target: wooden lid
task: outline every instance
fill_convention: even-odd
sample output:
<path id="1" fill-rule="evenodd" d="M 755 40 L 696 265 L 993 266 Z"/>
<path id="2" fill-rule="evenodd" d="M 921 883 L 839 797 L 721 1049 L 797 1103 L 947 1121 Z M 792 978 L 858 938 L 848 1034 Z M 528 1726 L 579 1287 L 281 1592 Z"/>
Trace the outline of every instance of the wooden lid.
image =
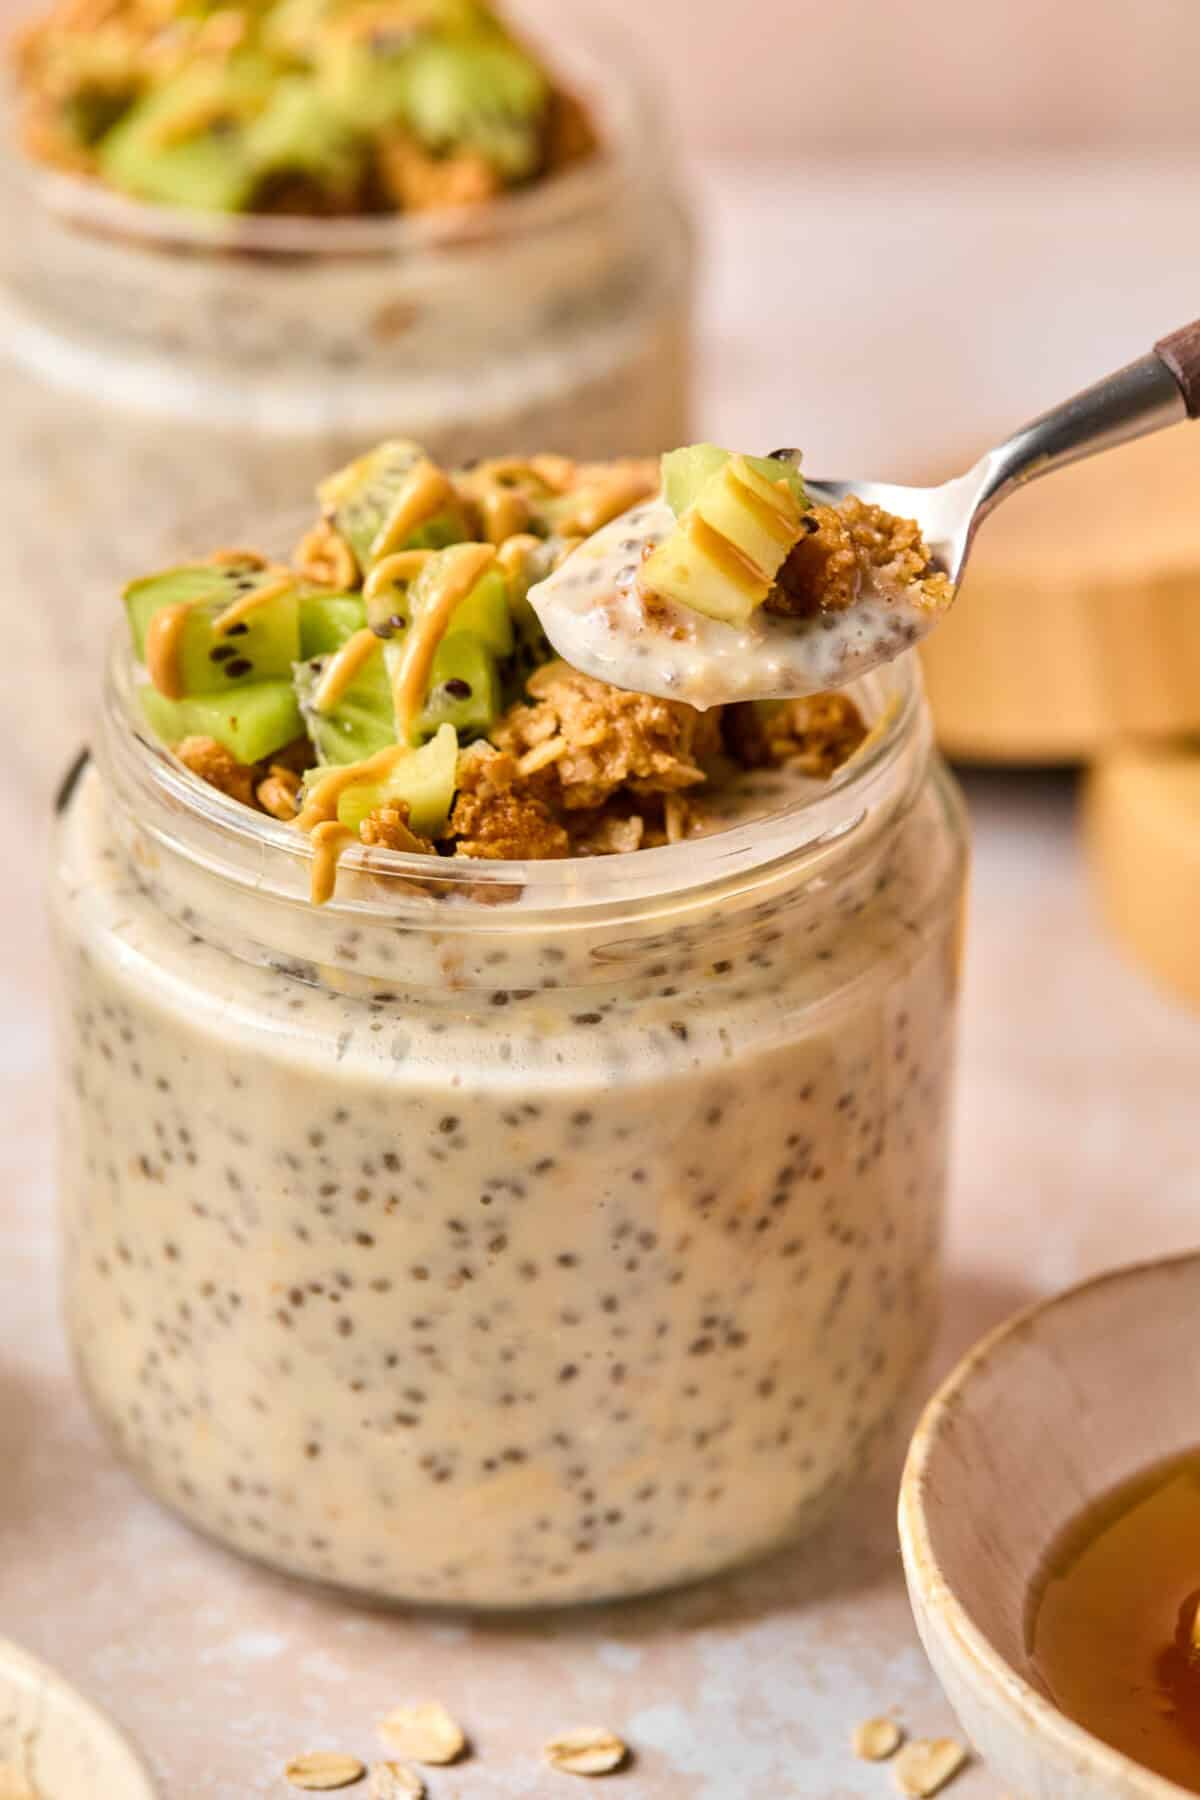
<path id="1" fill-rule="evenodd" d="M 1200 430 L 1180 427 L 1070 468 L 1012 497 L 981 530 L 957 606 L 922 649 L 926 680 L 942 746 L 953 757 L 988 762 L 1065 762 L 1088 759 L 1121 734 L 1166 735 L 1200 730 Z"/>
<path id="2" fill-rule="evenodd" d="M 1084 811 L 1087 858 L 1106 918 L 1127 949 L 1168 989 L 1200 1010 L 1200 806 L 1200 745 L 1142 745 L 1118 747 L 1097 760 L 1087 779 Z"/>

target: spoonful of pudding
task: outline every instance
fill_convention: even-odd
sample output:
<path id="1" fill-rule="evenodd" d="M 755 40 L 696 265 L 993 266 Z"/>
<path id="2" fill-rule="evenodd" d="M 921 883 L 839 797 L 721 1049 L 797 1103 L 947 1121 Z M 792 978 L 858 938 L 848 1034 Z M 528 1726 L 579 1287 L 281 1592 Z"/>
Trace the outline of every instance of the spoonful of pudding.
<path id="1" fill-rule="evenodd" d="M 913 646 L 943 618 L 958 590 L 976 531 L 995 507 L 1018 487 L 1085 457 L 1200 414 L 1200 321 L 1161 339 L 1153 351 L 1025 426 L 958 478 L 933 489 L 802 477 L 798 452 L 782 449 L 767 457 L 743 456 L 704 443 L 663 456 L 663 490 L 585 540 L 528 596 L 554 651 L 577 669 L 619 687 L 705 707 L 734 702 L 797 697 L 845 685 Z"/>

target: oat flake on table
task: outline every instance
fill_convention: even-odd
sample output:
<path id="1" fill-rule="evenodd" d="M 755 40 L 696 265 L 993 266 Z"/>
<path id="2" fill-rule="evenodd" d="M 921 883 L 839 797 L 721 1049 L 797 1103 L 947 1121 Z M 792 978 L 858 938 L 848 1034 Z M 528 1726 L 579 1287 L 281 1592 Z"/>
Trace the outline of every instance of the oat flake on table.
<path id="1" fill-rule="evenodd" d="M 852 1748 L 855 1755 L 861 1760 L 872 1762 L 884 1761 L 893 1756 L 903 1743 L 904 1732 L 895 1720 L 886 1716 L 868 1718 L 857 1726 L 852 1736 Z"/>
<path id="2" fill-rule="evenodd" d="M 427 1791 L 424 1779 L 413 1769 L 400 1763 L 389 1761 L 372 1766 L 368 1787 L 369 1800 L 424 1800 Z"/>
<path id="3" fill-rule="evenodd" d="M 295 1786 L 308 1791 L 326 1791 L 345 1787 L 360 1781 L 366 1773 L 365 1765 L 357 1758 L 343 1753 L 330 1751 L 315 1751 L 295 1757 L 286 1766 L 285 1773 L 287 1780 Z"/>
<path id="4" fill-rule="evenodd" d="M 428 1702 L 413 1706 L 396 1708 L 378 1722 L 378 1732 L 385 1745 L 400 1755 L 428 1765 L 444 1765 L 455 1761 L 465 1750 L 465 1738 L 462 1729 L 439 1702 Z"/>
<path id="5" fill-rule="evenodd" d="M 900 1751 L 892 1765 L 895 1784 L 901 1794 L 919 1800 L 927 1800 L 947 1786 L 963 1768 L 969 1759 L 968 1751 L 953 1739 L 943 1738 L 935 1740 L 914 1739 Z"/>
<path id="6" fill-rule="evenodd" d="M 542 1752 L 550 1766 L 561 1772 L 584 1776 L 602 1775 L 615 1770 L 625 1761 L 628 1751 L 623 1741 L 604 1727 L 583 1727 L 562 1734 L 546 1743 Z"/>

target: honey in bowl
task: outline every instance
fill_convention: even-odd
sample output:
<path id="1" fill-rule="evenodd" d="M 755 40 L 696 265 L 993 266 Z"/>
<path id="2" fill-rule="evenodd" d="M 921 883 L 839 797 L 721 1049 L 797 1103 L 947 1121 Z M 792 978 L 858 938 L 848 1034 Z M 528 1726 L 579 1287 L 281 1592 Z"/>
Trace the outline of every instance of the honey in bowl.
<path id="1" fill-rule="evenodd" d="M 1197 1794 L 1200 1788 L 1200 1449 L 1130 1479 L 1089 1508 L 1054 1542 L 1034 1594 L 1027 1623 L 1030 1654 L 1047 1692 L 1062 1711 L 1088 1731 L 1150 1770 Z"/>

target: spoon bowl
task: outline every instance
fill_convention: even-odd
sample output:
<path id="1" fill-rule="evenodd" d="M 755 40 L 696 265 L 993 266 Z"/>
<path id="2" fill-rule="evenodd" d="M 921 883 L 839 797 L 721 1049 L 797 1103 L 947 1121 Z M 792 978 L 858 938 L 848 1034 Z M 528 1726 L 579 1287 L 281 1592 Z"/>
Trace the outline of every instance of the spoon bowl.
<path id="1" fill-rule="evenodd" d="M 860 552 L 860 593 L 849 604 L 796 617 L 761 606 L 741 625 L 644 591 L 640 573 L 645 559 L 675 531 L 675 516 L 664 500 L 635 508 L 590 538 L 528 596 L 556 652 L 579 670 L 622 688 L 700 706 L 799 697 L 847 685 L 910 648 L 936 626 L 964 577 L 976 531 L 998 504 L 1017 488 L 1069 464 L 1200 413 L 1200 321 L 1160 341 L 1153 351 L 1024 426 L 963 474 L 938 487 L 920 488 L 871 481 L 831 479 L 804 483 L 810 503 L 836 505 L 852 497 L 919 526 L 933 571 L 949 577 L 950 589 L 869 564 Z M 775 460 L 790 461 L 793 453 L 777 450 Z"/>

